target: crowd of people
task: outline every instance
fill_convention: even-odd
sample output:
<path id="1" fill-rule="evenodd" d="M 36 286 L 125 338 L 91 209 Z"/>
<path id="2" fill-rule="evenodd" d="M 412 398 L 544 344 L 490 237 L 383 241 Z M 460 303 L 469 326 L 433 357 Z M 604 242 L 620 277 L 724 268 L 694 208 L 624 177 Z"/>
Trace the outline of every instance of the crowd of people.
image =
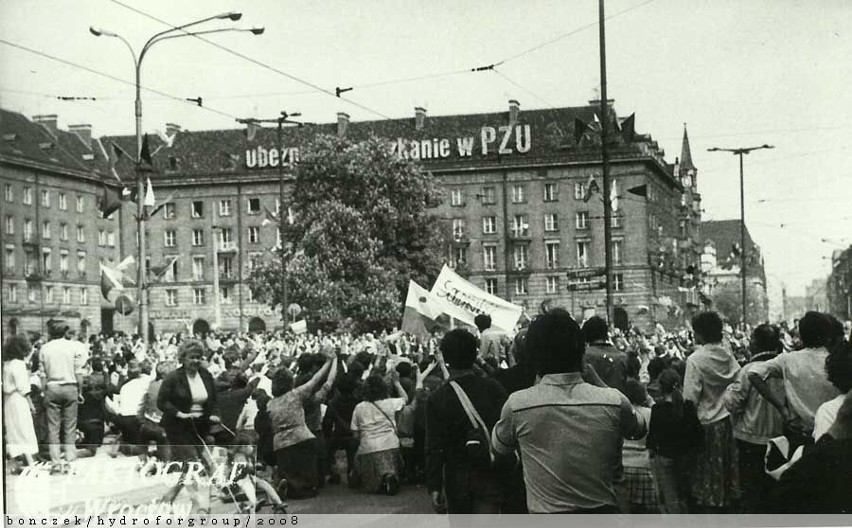
<path id="1" fill-rule="evenodd" d="M 147 346 L 137 335 L 79 337 L 63 321 L 52 321 L 45 342 L 13 336 L 2 345 L 5 449 L 14 473 L 45 459 L 54 475 L 73 472 L 75 458 L 102 452 L 140 457 L 140 472 L 154 461 L 200 461 L 211 468 L 213 446 L 237 446 L 230 458 L 251 461 L 228 492 L 244 494 L 248 509 L 267 504 L 283 512 L 284 501 L 316 497 L 324 486 L 345 484 L 369 493 L 394 495 L 404 486 L 425 486 L 435 511 L 454 513 L 524 513 L 851 512 L 852 508 L 852 352 L 850 329 L 828 314 L 809 312 L 791 328 L 766 324 L 737 333 L 712 311 L 695 316 L 688 327 L 667 331 L 658 325 L 650 332 L 614 329 L 596 315 L 580 324 L 558 307 L 542 314 L 511 336 L 493 327 L 487 315 L 476 317 L 476 328 L 458 328 L 421 337 L 394 331 L 378 335 L 261 333 L 159 336 Z M 186 488 L 198 512 L 206 507 L 192 484 L 179 479 L 163 498 L 172 502 Z"/>

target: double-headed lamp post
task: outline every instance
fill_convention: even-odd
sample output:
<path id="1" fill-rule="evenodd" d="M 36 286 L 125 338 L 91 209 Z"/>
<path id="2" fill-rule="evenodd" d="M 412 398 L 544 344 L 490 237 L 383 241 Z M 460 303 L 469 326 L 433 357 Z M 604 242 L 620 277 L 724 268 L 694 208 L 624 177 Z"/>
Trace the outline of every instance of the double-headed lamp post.
<path id="1" fill-rule="evenodd" d="M 742 315 L 742 330 L 746 331 L 747 311 L 747 281 L 746 277 L 747 263 L 747 253 L 745 231 L 746 233 L 745 222 L 744 187 L 743 156 L 756 150 L 767 149 L 773 149 L 774 147 L 767 144 L 755 147 L 741 148 L 722 148 L 714 147 L 707 150 L 710 152 L 727 152 L 739 156 L 740 182 L 740 204 L 741 214 L 740 218 L 741 222 L 740 228 L 741 232 L 741 252 L 740 250 L 741 261 Z"/>
<path id="2" fill-rule="evenodd" d="M 144 343 L 148 343 L 148 316 L 147 265 L 146 236 L 145 232 L 146 220 L 146 212 L 143 200 L 145 192 L 141 166 L 142 132 L 141 69 L 142 62 L 147 53 L 154 44 L 169 39 L 226 32 L 249 32 L 256 36 L 262 34 L 265 29 L 261 27 L 253 28 L 222 28 L 210 30 L 189 32 L 185 29 L 215 20 L 239 21 L 243 15 L 238 12 L 228 12 L 195 21 L 165 30 L 155 34 L 146 41 L 138 56 L 127 39 L 116 33 L 91 26 L 88 30 L 95 36 L 104 36 L 117 38 L 127 46 L 133 58 L 135 73 L 135 107 L 136 165 L 137 209 L 137 235 L 138 239 L 137 256 L 137 292 L 139 307 L 139 320 L 138 331 Z"/>

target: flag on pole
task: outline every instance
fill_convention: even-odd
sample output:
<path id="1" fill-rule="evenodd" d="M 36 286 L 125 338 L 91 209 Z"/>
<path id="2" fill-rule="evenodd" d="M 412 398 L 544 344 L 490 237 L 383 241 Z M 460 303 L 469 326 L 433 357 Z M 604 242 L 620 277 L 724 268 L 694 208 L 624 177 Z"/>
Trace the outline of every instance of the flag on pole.
<path id="1" fill-rule="evenodd" d="M 161 210 L 168 204 L 172 202 L 174 195 L 169 195 L 166 199 L 154 208 L 149 215 L 149 218 L 152 218 Z"/>
<path id="2" fill-rule="evenodd" d="M 635 112 L 625 119 L 621 124 L 621 134 L 625 142 L 629 143 L 633 142 L 635 134 Z"/>
<path id="3" fill-rule="evenodd" d="M 122 157 L 126 157 L 128 159 L 132 158 L 119 146 L 114 142 L 110 142 L 111 147 L 108 151 L 109 163 L 109 167 L 112 174 L 120 183 L 121 181 L 116 170 L 116 166 Z"/>
<path id="4" fill-rule="evenodd" d="M 164 132 L 159 129 L 155 131 L 158 136 L 164 144 L 164 148 L 171 148 L 176 137 L 178 133 L 175 133 L 170 136 Z"/>
<path id="5" fill-rule="evenodd" d="M 143 141 L 140 153 L 140 170 L 147 171 L 149 172 L 153 171 L 153 163 L 149 143 L 148 135 L 146 133 L 143 138 Z"/>
<path id="6" fill-rule="evenodd" d="M 586 132 L 590 130 L 587 124 L 578 118 L 575 118 L 574 123 L 574 143 L 579 144 L 583 138 Z"/>
<path id="7" fill-rule="evenodd" d="M 113 290 L 123 290 L 124 288 L 123 280 L 124 274 L 121 270 L 101 264 L 100 266 L 101 276 L 101 291 L 104 299 L 109 300 L 109 293 Z"/>
<path id="8" fill-rule="evenodd" d="M 601 192 L 600 188 L 595 179 L 594 175 L 590 175 L 588 181 L 586 185 L 586 193 L 584 197 L 584 202 L 588 202 L 590 200 L 593 193 L 599 193 Z"/>
<path id="9" fill-rule="evenodd" d="M 122 196 L 117 189 L 110 188 L 105 185 L 102 185 L 102 195 L 98 202 L 98 208 L 104 218 L 109 216 L 121 207 Z"/>
<path id="10" fill-rule="evenodd" d="M 267 208 L 264 205 L 265 216 L 260 225 L 265 227 L 265 226 L 273 223 L 277 225 L 279 222 L 278 217 Z"/>
<path id="11" fill-rule="evenodd" d="M 247 127 L 246 132 L 247 136 L 247 140 L 250 142 L 254 141 L 257 131 L 261 128 L 259 124 L 254 121 L 250 120 L 246 122 Z"/>
<path id="12" fill-rule="evenodd" d="M 627 189 L 627 192 L 638 196 L 647 198 L 648 193 L 647 190 L 648 188 L 646 183 L 642 185 Z"/>
<path id="13" fill-rule="evenodd" d="M 151 183 L 150 178 L 147 178 L 147 184 L 145 196 L 143 202 L 143 206 L 154 207 L 156 203 L 155 194 L 154 196 L 153 188 Z"/>
<path id="14" fill-rule="evenodd" d="M 611 182 L 610 195 L 611 209 L 613 213 L 617 212 L 619 208 L 618 192 L 617 187 L 617 182 L 618 181 L 614 180 Z"/>
<path id="15" fill-rule="evenodd" d="M 174 264 L 176 263 L 180 256 L 175 255 L 166 263 L 162 265 L 158 266 L 151 266 L 150 271 L 153 275 L 153 280 L 157 281 L 161 280 L 166 273 L 171 269 L 173 269 Z"/>
<path id="16" fill-rule="evenodd" d="M 442 302 L 433 294 L 413 281 L 410 281 L 404 307 L 401 330 L 415 335 L 428 336 L 438 324 L 436 320 L 443 314 Z"/>

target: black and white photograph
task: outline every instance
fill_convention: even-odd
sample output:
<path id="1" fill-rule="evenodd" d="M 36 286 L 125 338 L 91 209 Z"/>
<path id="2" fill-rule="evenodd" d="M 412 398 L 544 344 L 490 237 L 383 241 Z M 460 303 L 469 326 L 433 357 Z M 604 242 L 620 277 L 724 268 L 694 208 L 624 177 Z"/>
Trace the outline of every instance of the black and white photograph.
<path id="1" fill-rule="evenodd" d="M 25 519 L 61 516 L 168 519 L 229 515 L 275 519 L 297 526 L 300 515 L 362 515 L 423 514 L 424 527 L 463 514 L 599 513 L 622 522 L 671 522 L 671 515 L 704 515 L 713 524 L 780 522 L 852 522 L 852 316 L 852 3 L 845 0 L 526 0 L 255 0 L 0 0 L 0 342 L 2 346 L 2 512 Z"/>

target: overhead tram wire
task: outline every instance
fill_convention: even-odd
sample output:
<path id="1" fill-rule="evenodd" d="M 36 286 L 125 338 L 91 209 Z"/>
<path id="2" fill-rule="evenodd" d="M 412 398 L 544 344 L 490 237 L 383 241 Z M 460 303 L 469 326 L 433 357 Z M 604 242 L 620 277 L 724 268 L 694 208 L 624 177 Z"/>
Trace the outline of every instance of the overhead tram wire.
<path id="1" fill-rule="evenodd" d="M 18 44 L 0 38 L 0 43 L 64 64 L 68 66 L 74 67 L 105 78 L 131 86 L 135 86 L 135 83 L 89 67 L 75 63 L 65 59 L 37 50 Z M 140 86 L 143 90 L 186 104 L 185 98 L 177 96 L 148 87 Z M 206 106 L 198 106 L 193 103 L 193 107 L 199 108 L 233 120 L 238 118 L 237 116 Z"/>
<path id="2" fill-rule="evenodd" d="M 317 91 L 324 93 L 330 96 L 344 101 L 352 105 L 368 112 L 386 119 L 392 118 L 365 105 L 347 98 L 341 97 L 333 91 L 323 88 L 309 81 L 300 78 L 277 68 L 198 35 L 190 35 L 195 38 L 228 53 L 238 57 L 294 81 L 312 88 Z M 174 29 L 181 29 L 170 23 L 118 0 L 108 0 L 111 2 L 123 7 L 140 15 L 168 26 Z M 187 31 L 181 30 L 185 33 L 190 34 Z"/>
<path id="3" fill-rule="evenodd" d="M 540 101 L 551 108 L 555 109 L 557 107 L 552 104 L 546 100 L 539 96 L 534 92 L 515 81 L 499 70 L 495 67 L 491 69 L 498 75 L 507 81 L 511 84 L 527 93 Z"/>

